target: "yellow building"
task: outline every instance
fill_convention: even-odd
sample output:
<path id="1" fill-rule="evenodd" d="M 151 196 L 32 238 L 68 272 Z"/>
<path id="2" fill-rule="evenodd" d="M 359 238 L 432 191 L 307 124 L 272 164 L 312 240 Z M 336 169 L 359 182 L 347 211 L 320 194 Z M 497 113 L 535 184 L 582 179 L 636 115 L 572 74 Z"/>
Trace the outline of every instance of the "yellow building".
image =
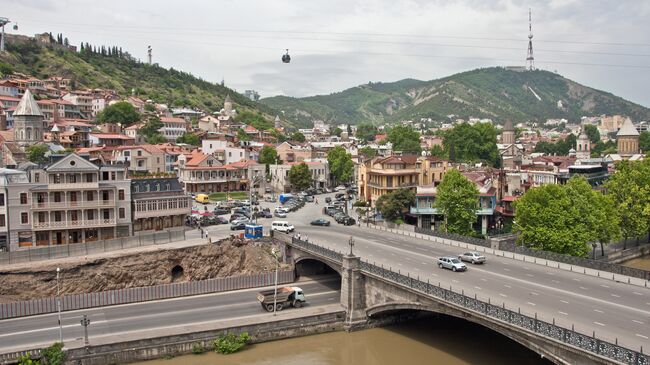
<path id="1" fill-rule="evenodd" d="M 375 200 L 383 195 L 398 189 L 408 188 L 415 192 L 418 185 L 439 184 L 448 168 L 448 162 L 439 158 L 428 156 L 390 156 L 386 157 L 376 157 L 363 163 L 359 164 L 358 178 L 357 185 L 359 189 L 359 197 L 374 204 Z"/>

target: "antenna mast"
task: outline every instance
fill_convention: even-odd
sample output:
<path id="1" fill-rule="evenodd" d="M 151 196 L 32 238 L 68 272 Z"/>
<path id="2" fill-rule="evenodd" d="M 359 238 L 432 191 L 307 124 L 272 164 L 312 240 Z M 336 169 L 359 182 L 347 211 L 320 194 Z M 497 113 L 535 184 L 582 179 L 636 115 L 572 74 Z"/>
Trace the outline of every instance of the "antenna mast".
<path id="1" fill-rule="evenodd" d="M 152 63 L 152 49 L 150 45 L 149 45 L 147 50 L 148 58 L 148 64 L 151 65 Z"/>
<path id="2" fill-rule="evenodd" d="M 535 69 L 534 65 L 533 46 L 532 41 L 533 37 L 532 28 L 532 12 L 530 8 L 529 9 L 529 31 L 528 40 L 529 38 L 528 46 L 526 62 L 526 68 L 531 71 Z"/>

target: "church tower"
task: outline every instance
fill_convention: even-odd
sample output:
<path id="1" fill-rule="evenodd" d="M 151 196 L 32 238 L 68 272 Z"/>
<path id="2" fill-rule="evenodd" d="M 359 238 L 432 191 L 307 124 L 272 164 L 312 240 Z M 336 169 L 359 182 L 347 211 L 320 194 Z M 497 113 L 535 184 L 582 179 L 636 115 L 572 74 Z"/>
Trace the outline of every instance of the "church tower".
<path id="1" fill-rule="evenodd" d="M 515 144 L 515 130 L 513 126 L 513 123 L 509 120 L 507 120 L 504 125 L 502 136 L 501 143 L 506 145 Z"/>
<path id="2" fill-rule="evenodd" d="M 276 115 L 274 123 L 274 128 L 276 129 L 278 129 L 282 128 L 281 122 L 279 117 L 280 116 Z"/>
<path id="3" fill-rule="evenodd" d="M 639 141 L 640 135 L 630 119 L 627 117 L 623 124 L 619 130 L 617 134 L 617 148 L 618 154 L 624 156 L 628 156 L 640 153 L 639 152 Z"/>
<path id="4" fill-rule="evenodd" d="M 33 96 L 30 90 L 27 89 L 19 103 L 16 107 L 14 114 L 14 139 L 20 147 L 25 147 L 30 146 L 43 141 L 43 134 L 45 126 L 44 117 Z"/>
<path id="5" fill-rule="evenodd" d="M 590 141 L 583 128 L 578 138 L 576 143 L 577 147 L 576 152 L 576 158 L 579 160 L 585 160 L 591 158 L 590 147 Z"/>
<path id="6" fill-rule="evenodd" d="M 232 105 L 232 101 L 229 95 L 228 93 L 224 101 L 224 107 L 225 115 L 230 116 L 232 115 L 232 109 L 233 111 Z"/>

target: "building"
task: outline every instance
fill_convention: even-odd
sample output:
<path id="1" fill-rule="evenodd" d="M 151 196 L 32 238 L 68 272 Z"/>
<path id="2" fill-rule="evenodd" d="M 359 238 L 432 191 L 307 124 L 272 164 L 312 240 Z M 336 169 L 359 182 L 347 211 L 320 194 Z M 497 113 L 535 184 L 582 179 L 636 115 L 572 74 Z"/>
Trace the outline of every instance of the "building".
<path id="1" fill-rule="evenodd" d="M 137 174 L 158 174 L 166 172 L 166 159 L 164 151 L 154 145 L 146 144 L 141 145 L 117 147 L 113 149 L 112 161 L 119 164 L 125 164 L 128 168 L 129 173 L 136 175 Z"/>
<path id="2" fill-rule="evenodd" d="M 442 180 L 448 169 L 448 162 L 438 158 L 430 156 L 389 156 L 387 157 L 376 157 L 359 165 L 359 170 L 357 184 L 359 191 L 359 197 L 374 204 L 379 197 L 398 189 L 409 189 L 415 192 L 418 185 L 426 185 L 431 184 L 436 187 Z"/>
<path id="3" fill-rule="evenodd" d="M 88 147 L 90 146 L 90 132 L 94 126 L 81 120 L 62 119 L 54 123 L 49 133 L 45 133 L 44 140 L 47 142 L 54 142 L 59 144 L 65 148 L 72 148 L 72 149 Z"/>
<path id="4" fill-rule="evenodd" d="M 76 91 L 71 91 L 63 95 L 62 99 L 68 101 L 77 106 L 79 110 L 82 114 L 84 119 L 89 119 L 93 114 L 93 98 L 91 94 L 87 91 L 83 91 L 75 90 Z"/>
<path id="5" fill-rule="evenodd" d="M 49 164 L 44 167 L 33 166 L 25 172 L 25 176 L 13 175 L 14 180 L 7 185 L 6 192 L 8 197 L 7 204 L 9 211 L 9 247 L 11 251 L 38 246 L 73 244 L 129 236 L 131 231 L 131 210 L 130 183 L 124 166 L 98 166 L 90 162 L 85 158 L 76 154 L 53 155 Z"/>
<path id="6" fill-rule="evenodd" d="M 28 182 L 27 175 L 24 171 L 0 168 L 0 252 L 9 251 L 9 209 L 8 211 L 9 193 L 8 188 L 10 184 L 21 183 Z"/>
<path id="7" fill-rule="evenodd" d="M 309 160 L 313 157 L 312 148 L 310 144 L 301 144 L 285 141 L 278 145 L 276 149 L 277 154 L 280 161 L 291 163 L 292 162 L 300 162 L 304 161 Z"/>
<path id="8" fill-rule="evenodd" d="M 300 162 L 285 163 L 278 165 L 270 165 L 271 185 L 275 192 L 289 192 L 293 190 L 289 180 L 289 172 L 292 166 L 304 163 L 307 165 L 312 177 L 313 183 L 312 187 L 317 188 L 326 188 L 329 184 L 329 169 L 327 161 L 304 161 Z"/>
<path id="9" fill-rule="evenodd" d="M 501 143 L 504 144 L 508 144 L 506 145 L 517 143 L 515 142 L 516 136 L 516 132 L 512 122 L 513 121 L 507 120 L 504 125 L 504 126 L 501 137 Z"/>
<path id="10" fill-rule="evenodd" d="M 177 178 L 132 178 L 131 183 L 132 211 L 133 232 L 149 231 L 152 230 L 157 231 L 165 229 L 179 228 L 184 227 L 187 216 L 191 214 L 192 205 L 191 198 L 185 194 Z"/>
<path id="11" fill-rule="evenodd" d="M 209 154 L 215 156 L 219 161 L 221 163 L 225 165 L 248 159 L 250 157 L 245 148 L 237 147 L 233 147 L 230 143 L 225 140 L 219 139 L 203 139 L 201 151 L 205 154 Z"/>
<path id="12" fill-rule="evenodd" d="M 47 126 L 44 117 L 31 92 L 29 89 L 27 89 L 17 106 L 13 114 L 14 122 L 14 140 L 19 146 L 24 147 L 30 146 L 39 143 L 43 141 L 43 134 Z"/>
<path id="13" fill-rule="evenodd" d="M 624 156 L 629 156 L 639 154 L 639 138 L 640 134 L 634 126 L 631 120 L 628 118 L 626 118 L 620 129 L 617 133 L 617 151 L 619 155 Z"/>
<path id="14" fill-rule="evenodd" d="M 123 134 L 111 133 L 89 133 L 89 139 L 92 146 L 106 146 L 110 147 L 123 146 L 131 146 L 135 144 L 134 138 L 128 136 Z"/>
<path id="15" fill-rule="evenodd" d="M 577 160 L 586 160 L 591 158 L 590 145 L 590 141 L 583 128 L 576 142 L 576 156 Z"/>
<path id="16" fill-rule="evenodd" d="M 163 124 L 163 127 L 158 130 L 167 140 L 171 142 L 175 142 L 177 138 L 188 132 L 188 123 L 185 119 L 181 118 L 173 117 L 161 117 L 160 120 Z"/>
<path id="17" fill-rule="evenodd" d="M 189 157 L 182 155 L 178 155 L 178 177 L 186 193 L 206 193 L 248 190 L 247 180 L 244 178 L 243 169 L 228 165 L 222 164 L 215 156 L 203 154 L 198 150 Z"/>

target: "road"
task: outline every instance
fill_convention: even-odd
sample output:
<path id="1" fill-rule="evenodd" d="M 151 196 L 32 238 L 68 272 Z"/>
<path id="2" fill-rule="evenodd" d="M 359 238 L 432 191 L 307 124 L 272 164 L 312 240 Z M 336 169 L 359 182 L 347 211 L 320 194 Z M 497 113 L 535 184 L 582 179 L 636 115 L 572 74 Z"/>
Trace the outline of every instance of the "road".
<path id="1" fill-rule="evenodd" d="M 472 296 L 476 294 L 479 299 L 505 305 L 509 309 L 520 308 L 522 313 L 532 316 L 536 313 L 540 319 L 570 328 L 573 324 L 576 330 L 589 335 L 595 331 L 597 337 L 613 342 L 618 339 L 619 344 L 638 351 L 644 344 L 646 352 L 650 346 L 650 290 L 640 287 L 563 270 L 486 254 L 487 263 L 483 265 L 470 265 L 467 272 L 455 272 L 437 268 L 436 259 L 442 256 L 456 256 L 461 253 L 457 248 L 429 241 L 376 230 L 364 227 L 339 225 L 321 212 L 323 205 L 309 204 L 298 212 L 290 213 L 287 219 L 296 226 L 296 231 L 309 240 L 343 252 L 349 251 L 348 240 L 351 235 L 355 240 L 354 252 L 363 259 L 427 280 Z M 310 226 L 308 221 L 321 216 L 331 221 L 331 227 Z"/>
<path id="2" fill-rule="evenodd" d="M 229 292 L 156 301 L 72 311 L 62 313 L 63 337 L 65 343 L 83 338 L 83 329 L 80 324 L 81 315 L 86 314 L 91 321 L 89 331 L 91 338 L 112 335 L 127 335 L 138 331 L 185 326 L 245 317 L 270 315 L 261 308 L 255 297 L 260 288 Z M 18 349 L 35 348 L 41 346 L 48 346 L 59 339 L 59 330 L 56 313 L 0 321 L 0 352 L 7 352 Z M 332 277 L 295 283 L 304 290 L 307 301 L 306 308 L 338 303 L 340 296 L 340 278 Z M 302 309 L 286 309 L 298 311 Z"/>

